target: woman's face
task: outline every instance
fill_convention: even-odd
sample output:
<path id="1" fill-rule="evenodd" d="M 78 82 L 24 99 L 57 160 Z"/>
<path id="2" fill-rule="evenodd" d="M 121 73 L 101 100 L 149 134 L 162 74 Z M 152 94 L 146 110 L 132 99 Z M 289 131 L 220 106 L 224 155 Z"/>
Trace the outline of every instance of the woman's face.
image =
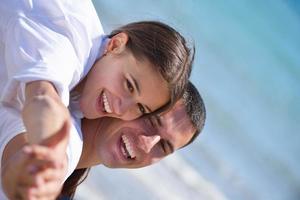
<path id="1" fill-rule="evenodd" d="M 157 109 L 163 105 L 169 100 L 170 96 L 167 83 L 151 63 L 146 60 L 137 60 L 125 47 L 127 40 L 127 36 L 124 32 L 113 37 L 109 42 L 107 46 L 108 53 L 96 62 L 87 76 L 87 78 L 82 91 L 80 102 L 80 108 L 86 118 L 92 119 L 107 116 L 129 120 L 135 119 L 145 113 L 151 112 Z"/>

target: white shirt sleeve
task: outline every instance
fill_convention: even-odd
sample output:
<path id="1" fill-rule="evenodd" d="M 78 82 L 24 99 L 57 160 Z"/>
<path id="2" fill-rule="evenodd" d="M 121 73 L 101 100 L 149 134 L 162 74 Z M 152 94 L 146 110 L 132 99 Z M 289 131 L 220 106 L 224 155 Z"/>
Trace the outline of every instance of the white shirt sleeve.
<path id="1" fill-rule="evenodd" d="M 9 93 L 16 91 L 20 83 L 25 83 L 37 80 L 47 80 L 53 83 L 62 99 L 65 105 L 68 105 L 69 99 L 69 86 L 71 82 L 78 63 L 75 51 L 69 39 L 65 35 L 51 29 L 51 22 L 45 22 L 46 24 L 41 23 L 26 17 L 18 16 L 14 21 L 10 23 L 6 32 L 5 59 L 9 83 L 2 96 L 4 96 L 4 101 L 10 102 L 10 99 L 5 99 L 5 96 L 11 99 L 14 95 Z"/>
<path id="2" fill-rule="evenodd" d="M 50 1 L 44 0 L 6 0 L 0 4 L 0 68 L 1 73 L 0 88 L 1 102 L 22 111 L 24 100 L 24 88 L 25 83 L 37 80 L 46 80 L 53 83 L 63 103 L 67 106 L 69 103 L 69 91 L 88 73 L 95 61 L 100 56 L 102 40 L 105 38 L 102 26 L 91 0 L 54 0 Z"/>

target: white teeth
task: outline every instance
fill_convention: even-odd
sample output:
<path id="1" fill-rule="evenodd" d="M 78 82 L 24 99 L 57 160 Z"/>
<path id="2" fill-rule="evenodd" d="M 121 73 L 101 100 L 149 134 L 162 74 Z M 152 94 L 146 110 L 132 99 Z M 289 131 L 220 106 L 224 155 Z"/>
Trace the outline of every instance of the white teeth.
<path id="1" fill-rule="evenodd" d="M 125 147 L 127 151 L 129 154 L 130 158 L 134 158 L 136 156 L 134 151 L 133 150 L 133 149 L 128 138 L 124 135 L 122 135 L 122 139 L 125 145 Z M 122 147 L 122 151 L 125 156 L 127 156 L 127 155 L 125 151 L 125 149 L 124 151 Z"/>
<path id="2" fill-rule="evenodd" d="M 108 100 L 106 94 L 103 92 L 102 98 L 104 106 L 105 111 L 108 113 L 112 113 L 112 111 L 108 102 Z"/>
<path id="3" fill-rule="evenodd" d="M 126 151 L 125 150 L 123 146 L 121 146 L 121 150 L 124 156 L 127 157 Z"/>

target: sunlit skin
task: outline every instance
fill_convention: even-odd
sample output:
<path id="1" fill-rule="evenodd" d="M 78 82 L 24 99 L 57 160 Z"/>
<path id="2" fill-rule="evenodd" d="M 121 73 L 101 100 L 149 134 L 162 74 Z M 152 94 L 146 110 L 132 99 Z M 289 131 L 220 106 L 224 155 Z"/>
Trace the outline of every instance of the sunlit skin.
<path id="1" fill-rule="evenodd" d="M 110 117 L 119 118 L 123 120 L 132 120 L 142 115 L 142 114 L 151 112 L 161 107 L 168 101 L 170 96 L 167 83 L 158 71 L 157 68 L 145 59 L 136 59 L 130 51 L 125 46 L 128 39 L 127 35 L 124 33 L 119 33 L 110 40 L 107 45 L 107 53 L 96 62 L 85 79 L 75 89 L 81 93 L 80 104 L 81 110 L 86 118 L 93 119 L 106 116 Z"/>
<path id="2" fill-rule="evenodd" d="M 150 120 L 144 117 L 133 121 L 124 121 L 117 119 L 106 118 L 99 120 L 84 120 L 82 124 L 82 128 L 84 135 L 84 147 L 82 156 L 78 167 L 90 167 L 94 165 L 102 164 L 111 168 L 138 168 L 147 166 L 157 162 L 185 145 L 189 142 L 193 135 L 195 130 L 186 113 L 183 105 L 179 101 L 172 109 L 172 110 L 160 117 L 160 124 L 155 120 L 150 121 Z M 122 136 L 127 138 L 131 151 L 135 158 L 129 158 L 122 153 L 122 146 L 124 147 Z"/>

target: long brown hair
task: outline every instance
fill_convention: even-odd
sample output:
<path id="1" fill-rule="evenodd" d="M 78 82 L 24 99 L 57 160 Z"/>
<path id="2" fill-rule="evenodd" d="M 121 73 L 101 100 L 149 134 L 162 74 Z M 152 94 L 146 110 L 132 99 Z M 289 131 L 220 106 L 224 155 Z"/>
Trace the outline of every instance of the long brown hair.
<path id="1" fill-rule="evenodd" d="M 57 200 L 71 200 L 73 199 L 77 188 L 87 177 L 90 170 L 90 168 L 83 168 L 81 169 L 76 169 L 67 179 L 64 183 L 63 186 L 62 190 L 60 194 L 57 198 Z"/>

